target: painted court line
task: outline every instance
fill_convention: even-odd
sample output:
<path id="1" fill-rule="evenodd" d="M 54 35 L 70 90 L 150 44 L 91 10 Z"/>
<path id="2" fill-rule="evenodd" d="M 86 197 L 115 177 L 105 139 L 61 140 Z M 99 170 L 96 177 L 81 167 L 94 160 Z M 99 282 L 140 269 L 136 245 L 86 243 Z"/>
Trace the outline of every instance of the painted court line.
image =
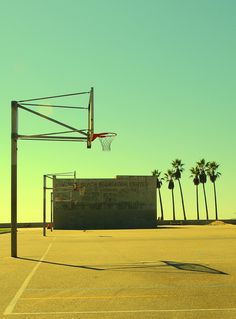
<path id="1" fill-rule="evenodd" d="M 30 313 L 26 312 L 18 313 L 11 313 L 11 315 L 52 315 L 79 314 L 106 314 L 127 313 L 159 313 L 176 312 L 180 312 L 178 313 L 185 312 L 204 312 L 211 311 L 215 312 L 230 311 L 236 311 L 236 308 L 211 308 L 207 309 L 167 309 L 139 310 L 124 310 L 118 311 L 120 310 L 110 311 L 87 311 L 67 312 L 44 312 Z"/>
<path id="2" fill-rule="evenodd" d="M 111 287 L 88 287 L 90 288 L 82 287 L 70 288 L 66 288 L 62 290 L 61 288 L 28 288 L 25 290 L 30 291 L 61 291 L 65 292 L 78 291 L 86 291 L 109 290 L 113 290 L 124 289 L 124 286 L 113 286 Z M 166 287 L 169 288 L 170 286 L 171 285 L 164 284 L 160 284 L 156 286 L 130 286 L 127 288 L 126 286 L 126 289 L 130 290 L 134 289 L 138 290 L 139 289 L 158 289 L 158 290 L 163 287 L 166 288 Z M 202 284 L 200 284 L 198 285 L 202 287 Z M 190 286 L 186 284 L 187 288 L 188 287 Z"/>
<path id="3" fill-rule="evenodd" d="M 53 242 L 56 238 L 54 238 L 52 242 L 49 245 L 43 256 L 41 257 L 39 261 L 26 278 L 25 280 L 18 291 L 9 304 L 5 310 L 3 314 L 6 315 L 11 315 L 17 302 L 20 298 L 24 291 L 28 285 L 33 276 L 44 259 L 49 251 L 51 247 Z"/>
<path id="4" fill-rule="evenodd" d="M 152 295 L 132 295 L 110 296 L 109 295 L 103 296 L 61 296 L 43 297 L 24 297 L 20 299 L 23 300 L 61 300 L 65 299 L 68 300 L 73 299 L 71 300 L 82 299 L 110 299 L 129 298 L 151 298 L 164 297 L 168 297 L 171 295 L 163 294 L 154 294 Z"/>

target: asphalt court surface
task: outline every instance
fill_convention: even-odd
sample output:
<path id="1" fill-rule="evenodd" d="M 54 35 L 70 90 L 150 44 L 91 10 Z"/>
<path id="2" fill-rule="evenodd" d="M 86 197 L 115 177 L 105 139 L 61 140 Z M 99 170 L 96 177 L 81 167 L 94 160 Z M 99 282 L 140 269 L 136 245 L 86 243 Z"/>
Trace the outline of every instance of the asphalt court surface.
<path id="1" fill-rule="evenodd" d="M 0 299 L 0 318 L 97 318 L 122 318 L 169 318 L 207 318 L 236 318 L 236 225 L 219 225 L 217 226 L 176 226 L 145 230 L 104 230 L 70 231 L 57 230 L 53 232 L 47 232 L 47 237 L 43 237 L 41 229 L 18 229 L 18 258 L 9 258 L 10 246 L 10 234 L 0 235 L 0 280 L 1 284 Z"/>

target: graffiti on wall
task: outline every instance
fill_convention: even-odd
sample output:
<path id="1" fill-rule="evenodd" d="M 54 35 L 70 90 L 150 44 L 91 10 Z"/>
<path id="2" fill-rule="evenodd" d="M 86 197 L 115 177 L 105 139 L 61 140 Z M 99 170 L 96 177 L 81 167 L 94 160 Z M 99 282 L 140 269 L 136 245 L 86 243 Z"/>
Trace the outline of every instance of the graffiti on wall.
<path id="1" fill-rule="evenodd" d="M 68 200 L 68 206 L 77 206 L 90 209 L 96 209 L 98 210 L 106 208 L 137 210 L 156 207 L 156 180 L 151 176 L 140 177 L 134 176 L 131 177 L 118 177 L 115 179 L 77 179 L 76 181 L 68 179 L 56 179 L 54 185 L 54 199 L 55 205 L 65 204 Z M 71 201 L 73 205 L 69 205 Z"/>

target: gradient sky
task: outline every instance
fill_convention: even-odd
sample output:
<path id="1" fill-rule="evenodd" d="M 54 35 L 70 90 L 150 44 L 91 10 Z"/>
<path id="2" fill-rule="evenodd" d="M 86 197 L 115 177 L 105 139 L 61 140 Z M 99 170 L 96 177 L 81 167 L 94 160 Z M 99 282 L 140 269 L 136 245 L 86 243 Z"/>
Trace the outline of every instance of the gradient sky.
<path id="1" fill-rule="evenodd" d="M 1 113 L 0 117 L 1 149 L 1 179 L 0 222 L 10 221 L 10 101 L 89 90 L 93 86 L 95 90 L 95 132 L 112 131 L 119 133 L 110 153 L 102 152 L 98 140 L 89 151 L 83 143 L 19 141 L 18 182 L 19 189 L 18 221 L 40 221 L 42 213 L 42 174 L 76 170 L 79 178 L 111 178 L 117 175 L 149 175 L 154 168 L 165 172 L 174 158 L 181 158 L 186 168 L 182 180 L 188 218 L 195 218 L 195 190 L 189 175 L 189 168 L 202 158 L 220 163 L 221 177 L 217 185 L 219 200 L 219 218 L 236 218 L 235 181 L 235 144 L 236 94 L 235 85 L 236 63 L 236 0 L 82 0 L 0 0 L 0 37 L 1 41 L 0 62 L 0 91 Z M 19 133 L 35 133 L 38 129 L 47 131 L 50 124 L 22 113 L 19 124 Z M 61 114 L 47 110 L 50 115 L 82 128 L 87 125 L 83 111 L 77 115 L 66 110 Z M 171 193 L 164 184 L 162 190 L 166 218 L 171 218 Z M 206 187 L 209 204 L 209 216 L 214 218 L 213 193 L 212 184 L 207 183 Z M 176 184 L 177 219 L 182 217 L 179 192 Z M 200 199 L 201 218 L 205 217 L 202 193 Z M 70 100 L 73 105 L 85 102 L 78 97 Z"/>

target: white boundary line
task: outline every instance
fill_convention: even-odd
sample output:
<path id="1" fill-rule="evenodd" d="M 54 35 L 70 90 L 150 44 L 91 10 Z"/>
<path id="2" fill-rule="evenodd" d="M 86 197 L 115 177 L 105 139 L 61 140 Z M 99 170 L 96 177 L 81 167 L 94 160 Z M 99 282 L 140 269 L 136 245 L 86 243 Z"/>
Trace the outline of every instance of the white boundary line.
<path id="1" fill-rule="evenodd" d="M 51 247 L 53 242 L 56 238 L 54 238 L 52 242 L 49 245 L 43 256 L 41 257 L 39 261 L 32 270 L 26 278 L 21 286 L 9 304 L 6 308 L 3 314 L 4 315 L 11 315 L 17 302 L 21 296 L 28 285 L 33 276 L 44 259 L 49 251 Z"/>
<path id="2" fill-rule="evenodd" d="M 27 312 L 17 313 L 11 313 L 11 315 L 55 315 L 60 314 L 58 315 L 69 314 L 105 314 L 126 313 L 157 313 L 178 312 L 200 312 L 213 311 L 217 312 L 224 311 L 236 311 L 236 308 L 215 308 L 203 309 L 199 309 L 195 308 L 197 309 L 169 309 L 143 310 L 129 310 L 101 311 L 87 311 L 67 312 L 43 312 L 31 313 Z"/>

